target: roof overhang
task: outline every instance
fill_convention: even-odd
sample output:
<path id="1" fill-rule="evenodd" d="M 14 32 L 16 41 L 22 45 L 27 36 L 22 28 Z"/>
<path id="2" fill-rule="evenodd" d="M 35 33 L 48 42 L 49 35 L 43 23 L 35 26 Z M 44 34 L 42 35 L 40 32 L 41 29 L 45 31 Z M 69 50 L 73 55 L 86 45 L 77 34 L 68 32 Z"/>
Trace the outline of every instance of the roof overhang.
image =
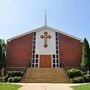
<path id="1" fill-rule="evenodd" d="M 63 32 L 54 28 L 47 26 L 43 26 L 38 28 L 37 28 L 33 30 L 27 32 L 20 35 L 18 35 L 7 40 L 7 42 L 9 42 L 15 39 L 20 38 L 31 33 L 39 31 L 46 29 L 48 29 L 62 34 L 70 37 L 80 41 L 81 42 L 83 42 L 83 40 L 77 37 Z"/>

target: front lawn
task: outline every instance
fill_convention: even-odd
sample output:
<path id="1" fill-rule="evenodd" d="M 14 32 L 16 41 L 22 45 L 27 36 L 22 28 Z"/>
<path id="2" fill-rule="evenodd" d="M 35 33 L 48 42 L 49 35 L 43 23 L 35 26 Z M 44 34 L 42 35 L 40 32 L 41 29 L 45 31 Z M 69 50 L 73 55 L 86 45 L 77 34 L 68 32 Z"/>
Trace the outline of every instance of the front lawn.
<path id="1" fill-rule="evenodd" d="M 21 85 L 9 84 L 4 83 L 0 83 L 0 90 L 19 90 L 17 89 L 21 87 Z"/>
<path id="2" fill-rule="evenodd" d="M 75 90 L 90 90 L 90 84 L 85 84 L 83 85 L 73 86 L 71 87 Z"/>

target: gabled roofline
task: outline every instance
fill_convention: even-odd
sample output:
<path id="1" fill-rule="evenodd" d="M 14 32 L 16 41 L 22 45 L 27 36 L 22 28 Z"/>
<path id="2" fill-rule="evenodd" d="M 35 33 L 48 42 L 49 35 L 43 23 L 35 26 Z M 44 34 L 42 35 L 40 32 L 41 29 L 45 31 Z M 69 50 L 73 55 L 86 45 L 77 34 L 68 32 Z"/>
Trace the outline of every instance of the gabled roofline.
<path id="1" fill-rule="evenodd" d="M 27 32 L 20 35 L 18 35 L 7 40 L 7 42 L 11 42 L 9 41 L 22 37 L 31 33 L 34 32 L 40 31 L 45 29 L 49 29 L 53 31 L 57 32 L 70 37 L 80 41 L 83 42 L 83 40 L 79 38 L 69 34 L 63 32 L 54 28 L 47 26 L 43 26 L 38 28 L 37 28 L 33 30 Z"/>
<path id="2" fill-rule="evenodd" d="M 14 37 L 7 39 L 7 43 L 8 42 L 15 39 L 22 37 L 31 33 L 36 31 L 44 29 L 44 26 L 37 28 L 32 30 L 19 35 L 17 35 Z"/>

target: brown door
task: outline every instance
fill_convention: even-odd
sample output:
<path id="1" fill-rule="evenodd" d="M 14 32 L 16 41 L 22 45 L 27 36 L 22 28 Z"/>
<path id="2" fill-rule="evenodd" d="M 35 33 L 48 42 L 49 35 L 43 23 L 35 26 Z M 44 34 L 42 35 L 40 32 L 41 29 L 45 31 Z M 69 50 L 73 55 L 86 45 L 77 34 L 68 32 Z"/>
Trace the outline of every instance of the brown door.
<path id="1" fill-rule="evenodd" d="M 40 68 L 51 68 L 51 55 L 40 55 Z"/>

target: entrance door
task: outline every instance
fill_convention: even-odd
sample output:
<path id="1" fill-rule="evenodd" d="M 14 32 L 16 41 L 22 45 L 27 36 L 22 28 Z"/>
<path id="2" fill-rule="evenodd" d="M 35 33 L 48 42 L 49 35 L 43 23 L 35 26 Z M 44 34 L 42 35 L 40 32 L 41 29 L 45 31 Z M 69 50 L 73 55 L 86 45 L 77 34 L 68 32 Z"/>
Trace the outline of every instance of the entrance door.
<path id="1" fill-rule="evenodd" d="M 40 68 L 51 68 L 51 55 L 40 55 Z"/>

